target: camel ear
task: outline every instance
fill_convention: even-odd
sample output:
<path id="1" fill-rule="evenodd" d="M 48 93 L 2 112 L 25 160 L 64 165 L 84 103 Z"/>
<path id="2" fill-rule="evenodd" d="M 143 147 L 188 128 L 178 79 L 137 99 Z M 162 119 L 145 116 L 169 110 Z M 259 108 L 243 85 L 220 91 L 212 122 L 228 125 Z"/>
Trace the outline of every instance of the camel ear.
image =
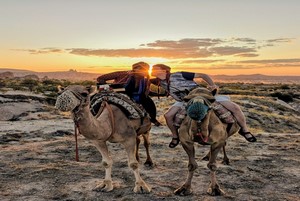
<path id="1" fill-rule="evenodd" d="M 57 86 L 58 92 L 62 92 L 64 89 L 65 88 L 60 85 Z"/>
<path id="2" fill-rule="evenodd" d="M 94 94 L 96 92 L 97 88 L 95 85 L 91 85 L 93 86 L 86 87 L 86 88 L 89 93 L 90 94 Z"/>

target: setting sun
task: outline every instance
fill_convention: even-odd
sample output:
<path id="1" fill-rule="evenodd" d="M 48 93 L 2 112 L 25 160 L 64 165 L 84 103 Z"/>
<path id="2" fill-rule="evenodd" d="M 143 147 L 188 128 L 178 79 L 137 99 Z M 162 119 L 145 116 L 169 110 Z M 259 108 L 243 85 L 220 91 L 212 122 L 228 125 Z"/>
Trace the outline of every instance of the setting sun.
<path id="1" fill-rule="evenodd" d="M 150 77 L 151 77 L 153 65 L 151 64 L 150 63 L 150 67 L 148 71 Z"/>

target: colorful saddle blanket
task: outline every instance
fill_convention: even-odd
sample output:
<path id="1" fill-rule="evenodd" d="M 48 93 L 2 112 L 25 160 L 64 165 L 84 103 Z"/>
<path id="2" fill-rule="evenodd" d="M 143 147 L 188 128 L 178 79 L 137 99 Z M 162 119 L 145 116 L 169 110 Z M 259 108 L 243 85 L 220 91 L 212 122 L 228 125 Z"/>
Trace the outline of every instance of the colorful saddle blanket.
<path id="1" fill-rule="evenodd" d="M 129 118 L 134 119 L 143 118 L 147 116 L 147 112 L 141 107 L 133 101 L 126 95 L 121 93 L 115 93 L 117 92 L 106 90 L 108 91 L 102 91 L 94 95 L 93 95 L 91 99 L 90 110 L 94 116 L 97 115 L 101 107 L 101 105 L 103 101 L 107 101 L 109 104 L 113 104 L 119 107 Z"/>
<path id="2" fill-rule="evenodd" d="M 236 122 L 235 121 L 235 119 L 231 112 L 218 102 L 216 101 L 210 105 L 210 108 L 214 110 L 215 113 L 223 123 L 227 123 L 227 124 Z M 174 121 L 174 126 L 179 127 L 187 115 L 187 109 L 188 108 L 184 107 L 180 110 L 179 110 L 175 116 Z"/>

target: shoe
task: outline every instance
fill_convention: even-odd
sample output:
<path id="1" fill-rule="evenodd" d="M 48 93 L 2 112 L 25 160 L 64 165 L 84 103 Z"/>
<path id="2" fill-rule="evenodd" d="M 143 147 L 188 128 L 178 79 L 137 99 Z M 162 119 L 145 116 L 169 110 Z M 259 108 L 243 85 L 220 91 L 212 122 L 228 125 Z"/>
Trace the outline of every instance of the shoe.
<path id="1" fill-rule="evenodd" d="M 178 145 L 180 141 L 178 137 L 176 138 L 172 138 L 172 140 L 169 144 L 170 149 L 171 148 L 174 148 Z M 174 143 L 174 141 L 175 141 L 175 142 Z"/>
<path id="2" fill-rule="evenodd" d="M 156 120 L 157 121 L 153 122 L 155 126 L 159 127 L 159 126 L 163 125 L 161 123 Z"/>
<path id="3" fill-rule="evenodd" d="M 159 126 L 161 126 L 161 123 L 155 119 L 153 121 L 151 118 L 151 121 L 154 125 L 158 127 Z"/>
<path id="4" fill-rule="evenodd" d="M 256 136 L 255 138 L 251 132 L 245 132 L 241 130 L 240 129 L 239 134 L 242 135 L 247 141 L 252 142 L 256 142 L 257 141 Z"/>

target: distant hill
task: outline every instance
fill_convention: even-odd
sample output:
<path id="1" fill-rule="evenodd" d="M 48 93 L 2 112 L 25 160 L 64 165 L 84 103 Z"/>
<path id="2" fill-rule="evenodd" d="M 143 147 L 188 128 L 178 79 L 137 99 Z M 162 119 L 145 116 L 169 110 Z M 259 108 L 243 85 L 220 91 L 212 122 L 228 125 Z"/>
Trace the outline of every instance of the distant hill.
<path id="1" fill-rule="evenodd" d="M 258 83 L 291 83 L 300 84 L 300 76 L 273 76 L 258 74 L 253 74 L 249 75 L 233 75 L 235 76 L 227 75 L 211 75 L 212 79 L 216 82 L 229 82 Z M 38 72 L 26 70 L 15 69 L 5 68 L 1 68 L 0 73 L 7 72 L 12 72 L 14 75 L 14 77 L 23 77 L 27 75 L 33 74 L 38 76 L 39 78 L 43 78 L 46 76 L 50 79 L 63 79 L 75 81 L 90 80 L 96 80 L 96 78 L 101 74 L 91 73 L 82 72 L 78 72 L 75 70 L 64 71 L 48 72 Z"/>
<path id="2" fill-rule="evenodd" d="M 254 83 L 291 83 L 300 84 L 300 76 L 273 76 L 258 74 L 252 74 L 250 75 L 236 75 L 232 76 L 228 75 L 213 75 L 211 76 L 214 81 L 219 82 L 235 82 Z"/>
<path id="3" fill-rule="evenodd" d="M 0 71 L 0 73 L 7 72 L 12 72 L 14 75 L 14 77 L 23 77 L 27 75 L 33 74 L 38 76 L 40 78 L 48 77 L 50 79 L 63 79 L 75 81 L 86 80 L 96 80 L 96 79 L 99 75 L 100 74 L 82 72 L 78 72 L 75 70 L 64 71 L 46 72 L 38 72 L 26 70 L 14 69 L 5 68 L 1 68 Z"/>

